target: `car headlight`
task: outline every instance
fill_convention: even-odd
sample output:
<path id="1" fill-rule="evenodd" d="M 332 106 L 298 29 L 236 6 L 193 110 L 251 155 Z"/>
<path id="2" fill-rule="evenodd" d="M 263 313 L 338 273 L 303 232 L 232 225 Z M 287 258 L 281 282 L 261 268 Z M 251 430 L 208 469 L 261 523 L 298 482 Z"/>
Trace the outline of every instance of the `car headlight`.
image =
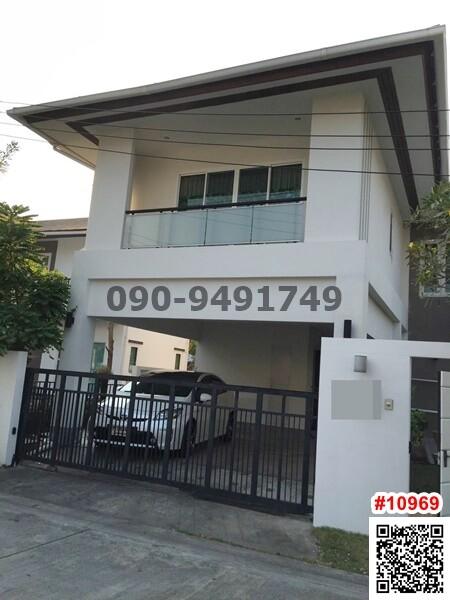
<path id="1" fill-rule="evenodd" d="M 168 420 L 170 411 L 170 409 L 167 408 L 163 409 L 158 413 L 157 412 L 156 419 L 159 420 Z M 173 410 L 172 419 L 175 419 L 182 414 L 183 410 L 183 408 L 174 408 Z"/>

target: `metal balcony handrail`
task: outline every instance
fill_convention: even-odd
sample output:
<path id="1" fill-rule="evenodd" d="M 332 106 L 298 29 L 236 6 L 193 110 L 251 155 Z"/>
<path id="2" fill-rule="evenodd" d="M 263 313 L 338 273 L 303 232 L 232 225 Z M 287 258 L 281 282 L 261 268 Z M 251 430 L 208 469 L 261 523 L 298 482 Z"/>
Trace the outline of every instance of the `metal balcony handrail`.
<path id="1" fill-rule="evenodd" d="M 272 205 L 279 204 L 304 202 L 308 199 L 305 197 L 296 197 L 294 198 L 288 198 L 272 200 L 267 199 L 259 201 L 252 201 L 220 204 L 207 204 L 207 205 L 180 207 L 181 206 L 174 207 L 143 209 L 132 210 L 124 211 L 126 215 L 144 214 L 151 213 L 176 212 L 183 212 L 197 210 L 225 208 L 233 208 L 251 206 Z"/>

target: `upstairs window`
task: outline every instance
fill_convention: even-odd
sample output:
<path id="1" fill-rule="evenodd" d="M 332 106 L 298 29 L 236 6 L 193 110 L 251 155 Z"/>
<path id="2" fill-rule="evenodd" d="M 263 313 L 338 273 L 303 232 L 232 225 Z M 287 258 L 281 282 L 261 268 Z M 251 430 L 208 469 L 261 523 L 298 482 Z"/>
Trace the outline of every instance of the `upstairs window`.
<path id="1" fill-rule="evenodd" d="M 284 199 L 299 198 L 301 194 L 301 164 L 295 164 L 293 165 L 287 165 L 271 167 L 270 188 L 269 199 L 272 200 Z"/>
<path id="2" fill-rule="evenodd" d="M 206 184 L 205 204 L 228 204 L 232 202 L 233 195 L 234 171 L 223 171 L 225 172 L 207 173 Z"/>
<path id="3" fill-rule="evenodd" d="M 244 202 L 263 201 L 267 199 L 267 194 L 269 170 L 268 166 L 263 168 L 256 168 L 242 169 L 240 172 L 239 181 L 238 202 Z"/>
<path id="4" fill-rule="evenodd" d="M 234 199 L 239 203 L 258 202 L 286 200 L 300 198 L 301 192 L 301 182 L 302 168 L 300 163 L 286 165 L 239 169 L 239 181 L 236 199 L 233 195 L 235 173 L 233 170 L 181 176 L 178 202 L 179 208 L 192 208 L 211 205 L 232 204 Z"/>
<path id="5" fill-rule="evenodd" d="M 205 182 L 206 177 L 203 173 L 199 175 L 181 176 L 179 195 L 179 204 L 180 208 L 194 207 L 203 205 L 204 198 Z"/>
<path id="6" fill-rule="evenodd" d="M 233 195 L 234 171 L 223 171 L 211 173 L 185 176 L 181 176 L 179 195 L 179 208 L 185 208 L 196 207 L 205 205 L 228 204 L 232 202 Z"/>
<path id="7" fill-rule="evenodd" d="M 269 167 L 260 167 L 240 170 L 238 197 L 238 202 L 251 202 L 290 199 L 299 198 L 301 193 L 301 164 L 294 164 L 290 165 L 285 165 Z"/>

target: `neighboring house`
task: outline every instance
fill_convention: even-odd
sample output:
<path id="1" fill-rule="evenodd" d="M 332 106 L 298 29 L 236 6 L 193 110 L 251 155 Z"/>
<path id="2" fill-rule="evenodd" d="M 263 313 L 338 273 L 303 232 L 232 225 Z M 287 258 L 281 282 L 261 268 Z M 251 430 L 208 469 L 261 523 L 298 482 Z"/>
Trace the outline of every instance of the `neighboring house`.
<path id="1" fill-rule="evenodd" d="M 416 340 L 435 341 L 450 342 L 450 264 L 447 264 L 447 273 L 445 281 L 439 282 L 437 286 L 427 286 L 429 287 L 418 286 L 414 274 L 414 269 L 411 269 L 410 291 L 409 300 L 410 304 L 409 315 L 409 339 Z M 413 229 L 411 235 L 412 240 L 424 239 L 433 244 L 433 236 L 426 236 L 421 232 Z"/>
<path id="2" fill-rule="evenodd" d="M 434 108 L 446 106 L 444 28 L 434 28 L 284 57 L 153 85 L 13 109 L 7 114 L 48 140 L 57 151 L 95 170 L 91 207 L 85 249 L 75 254 L 72 281 L 72 306 L 76 306 L 75 322 L 66 334 L 61 366 L 67 369 L 88 370 L 98 319 L 197 340 L 196 367 L 214 372 L 231 383 L 281 387 L 308 390 L 317 385 L 320 344 L 323 336 L 400 339 L 408 337 L 408 266 L 405 258 L 409 237 L 408 216 L 422 197 L 447 169 L 447 159 L 438 142 L 447 129 L 447 113 Z"/>
<path id="3" fill-rule="evenodd" d="M 447 275 L 444 281 L 437 282 L 436 286 L 423 287 L 417 284 L 414 268 L 411 268 L 409 303 L 409 339 L 450 343 L 450 264 L 447 264 Z M 434 359 L 414 359 L 412 365 L 413 388 L 412 401 L 413 408 L 427 411 L 426 415 L 429 425 L 428 429 L 438 441 L 440 433 L 440 402 L 439 395 L 435 393 L 435 382 L 440 380 L 440 371 L 450 371 L 450 361 Z M 433 236 L 413 227 L 411 234 L 411 240 L 426 240 L 433 244 Z"/>
<path id="4" fill-rule="evenodd" d="M 189 341 L 183 338 L 166 335 L 114 323 L 113 336 L 114 341 L 113 360 L 113 372 L 118 375 L 138 374 L 141 369 L 186 369 L 187 365 Z M 48 268 L 58 270 L 71 277 L 75 253 L 83 249 L 85 243 L 88 218 L 40 221 L 41 231 L 44 235 L 41 243 Z M 93 344 L 89 352 L 90 361 L 85 367 L 94 370 L 107 364 L 108 322 L 103 320 L 96 320 Z M 42 355 L 34 353 L 31 358 L 31 364 L 36 367 L 49 368 L 56 368 L 59 362 L 59 356 L 57 352 Z M 74 314 L 76 320 L 77 310 Z"/>

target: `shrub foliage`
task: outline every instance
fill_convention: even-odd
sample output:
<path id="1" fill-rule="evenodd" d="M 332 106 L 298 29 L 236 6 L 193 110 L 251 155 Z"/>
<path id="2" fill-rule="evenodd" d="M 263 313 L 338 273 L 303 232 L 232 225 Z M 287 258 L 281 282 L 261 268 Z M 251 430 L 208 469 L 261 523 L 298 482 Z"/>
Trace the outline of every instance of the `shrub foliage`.
<path id="1" fill-rule="evenodd" d="M 64 323 L 70 296 L 70 282 L 64 275 L 56 271 L 49 271 L 43 264 L 42 251 L 39 241 L 41 237 L 38 224 L 32 220 L 27 207 L 19 205 L 10 206 L 0 202 L 0 355 L 12 350 L 30 351 L 35 350 L 47 351 L 60 348 L 62 344 Z"/>

